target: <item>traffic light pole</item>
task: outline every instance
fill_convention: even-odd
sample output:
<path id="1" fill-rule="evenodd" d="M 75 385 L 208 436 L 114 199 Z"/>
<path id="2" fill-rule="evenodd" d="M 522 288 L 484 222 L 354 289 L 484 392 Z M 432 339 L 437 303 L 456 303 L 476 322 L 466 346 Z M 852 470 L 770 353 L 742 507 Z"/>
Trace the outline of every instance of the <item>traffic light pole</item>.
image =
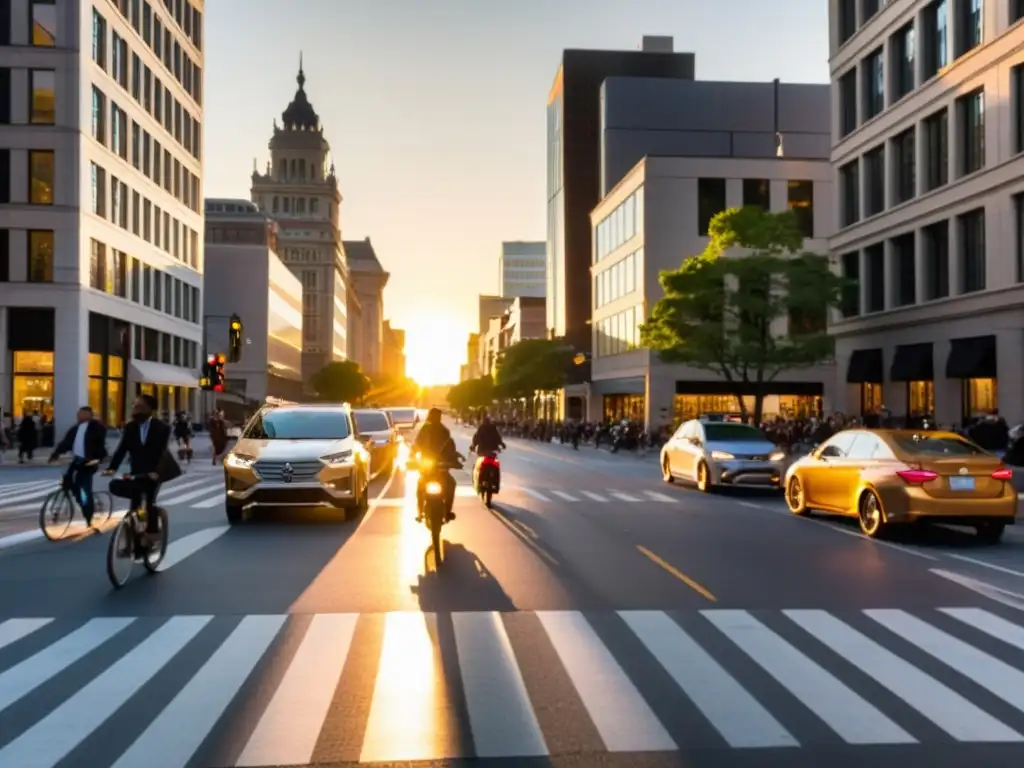
<path id="1" fill-rule="evenodd" d="M 210 354 L 208 336 L 209 338 L 209 320 L 219 320 L 230 321 L 233 315 L 225 315 L 203 314 L 203 359 L 206 360 Z M 216 403 L 216 393 L 212 391 L 205 391 L 203 401 L 204 408 L 202 416 L 204 423 L 215 409 Z"/>

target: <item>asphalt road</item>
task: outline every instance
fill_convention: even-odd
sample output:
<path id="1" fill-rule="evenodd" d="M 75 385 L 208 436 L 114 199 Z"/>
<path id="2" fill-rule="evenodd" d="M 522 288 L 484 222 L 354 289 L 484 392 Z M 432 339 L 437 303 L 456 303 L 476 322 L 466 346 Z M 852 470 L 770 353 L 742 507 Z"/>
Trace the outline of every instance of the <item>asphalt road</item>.
<path id="1" fill-rule="evenodd" d="M 172 540 L 163 571 L 113 592 L 103 571 L 107 534 L 78 528 L 65 541 L 49 543 L 36 532 L 36 511 L 59 469 L 0 467 L 0 766 L 7 768 L 211 768 L 215 766 L 345 766 L 368 762 L 396 765 L 608 766 L 831 767 L 1002 766 L 1024 763 L 1024 534 L 1013 532 L 1000 547 L 978 547 L 970 535 L 944 529 L 902 542 L 871 542 L 842 522 L 791 517 L 776 496 L 754 493 L 704 494 L 660 481 L 656 460 L 509 439 L 501 494 L 490 512 L 471 493 L 468 474 L 461 472 L 456 521 L 445 528 L 446 565 L 435 572 L 426 529 L 415 523 L 404 474 L 376 479 L 371 509 L 361 520 L 344 524 L 317 514 L 265 516 L 229 530 L 223 515 L 221 474 L 200 462 L 161 492 L 171 517 Z M 464 452 L 469 435 L 455 430 Z"/>

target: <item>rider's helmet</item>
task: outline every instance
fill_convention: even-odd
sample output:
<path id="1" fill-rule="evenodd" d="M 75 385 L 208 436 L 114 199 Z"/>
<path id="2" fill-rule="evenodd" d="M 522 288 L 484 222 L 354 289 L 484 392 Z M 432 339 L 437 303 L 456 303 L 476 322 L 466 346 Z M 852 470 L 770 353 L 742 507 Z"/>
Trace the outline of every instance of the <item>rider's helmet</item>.
<path id="1" fill-rule="evenodd" d="M 428 412 L 425 421 L 428 424 L 441 424 L 442 414 L 441 410 L 435 407 L 431 407 Z"/>

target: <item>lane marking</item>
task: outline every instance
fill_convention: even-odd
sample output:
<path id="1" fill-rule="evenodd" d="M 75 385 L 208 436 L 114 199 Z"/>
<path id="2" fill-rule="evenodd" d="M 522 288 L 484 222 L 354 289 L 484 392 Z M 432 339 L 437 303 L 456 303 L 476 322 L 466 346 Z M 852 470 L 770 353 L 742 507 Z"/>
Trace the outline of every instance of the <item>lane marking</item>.
<path id="1" fill-rule="evenodd" d="M 1024 651 L 1024 629 L 1017 625 L 987 611 L 979 608 L 946 608 L 938 610 L 966 624 L 1019 649 Z"/>
<path id="2" fill-rule="evenodd" d="M 565 501 L 570 502 L 576 502 L 580 500 L 568 493 L 562 491 L 556 490 L 550 490 L 549 493 Z"/>
<path id="3" fill-rule="evenodd" d="M 24 618 L 22 619 L 10 619 L 0 623 L 0 649 L 16 642 L 55 620 L 51 618 Z"/>
<path id="4" fill-rule="evenodd" d="M 637 544 L 637 550 L 642 554 L 667 572 L 710 601 L 717 602 L 717 598 L 708 590 L 700 584 L 645 547 Z"/>
<path id="5" fill-rule="evenodd" d="M 940 569 L 928 569 L 932 574 L 948 580 L 985 597 L 1008 607 L 1024 611 L 1024 596 L 1005 589 L 994 586 L 985 582 Z"/>
<path id="6" fill-rule="evenodd" d="M 610 490 L 608 492 L 610 496 L 617 500 L 625 502 L 638 502 L 642 500 L 625 493 L 618 491 Z"/>
<path id="7" fill-rule="evenodd" d="M 378 506 L 378 502 L 386 498 L 389 490 L 397 477 L 398 473 L 394 469 L 381 490 L 377 495 L 370 503 L 366 513 L 362 517 L 353 534 L 359 531 L 373 516 Z M 415 494 L 413 494 L 413 502 L 415 506 Z"/>
<path id="8" fill-rule="evenodd" d="M 521 487 L 520 491 L 540 501 L 545 502 L 551 501 L 547 497 L 539 492 L 525 487 Z"/>
<path id="9" fill-rule="evenodd" d="M 580 493 L 592 501 L 599 503 L 607 503 L 609 500 L 594 492 L 588 491 L 580 491 Z"/>
<path id="10" fill-rule="evenodd" d="M 649 490 L 644 492 L 650 499 L 656 501 L 664 503 L 677 503 L 678 500 L 664 493 Z"/>
<path id="11" fill-rule="evenodd" d="M 982 560 L 959 554 L 949 553 L 948 557 L 973 564 L 1006 574 L 1024 578 L 1024 572 L 1019 571 Z"/>
<path id="12" fill-rule="evenodd" d="M 228 525 L 206 528 L 169 542 L 164 558 L 157 570 L 161 572 L 168 570 L 217 540 L 232 528 Z"/>

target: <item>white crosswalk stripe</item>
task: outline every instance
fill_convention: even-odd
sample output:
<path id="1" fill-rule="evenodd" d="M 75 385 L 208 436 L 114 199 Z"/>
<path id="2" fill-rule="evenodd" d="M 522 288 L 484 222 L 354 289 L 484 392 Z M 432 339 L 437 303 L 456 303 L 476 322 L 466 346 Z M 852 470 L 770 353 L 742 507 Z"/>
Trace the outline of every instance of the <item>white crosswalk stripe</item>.
<path id="1" fill-rule="evenodd" d="M 921 731 L 927 721 L 957 743 L 1024 743 L 1024 658 L 1020 654 L 1021 625 L 981 608 L 945 608 L 914 612 L 892 609 L 832 613 L 822 610 L 756 611 L 712 609 L 697 612 L 621 611 L 613 614 L 571 611 L 280 615 L 93 618 L 15 618 L 0 622 L 0 715 L 9 726 L 0 732 L 0 766 L 52 768 L 59 764 L 101 764 L 124 768 L 179 768 L 195 760 L 198 749 L 218 748 L 225 764 L 250 768 L 319 763 L 433 761 L 479 757 L 523 759 L 554 754 L 560 731 L 583 728 L 597 735 L 604 752 L 633 753 L 712 747 L 720 749 L 823 747 L 821 730 L 806 734 L 808 713 L 833 732 L 834 745 L 938 745 L 939 731 Z M 104 726 L 137 696 L 147 702 L 145 720 L 124 719 L 116 730 Z M 363 732 L 324 735 L 344 709 Z M 986 711 L 1000 698 L 1022 713 Z M 471 736 L 469 746 L 445 737 L 461 730 Z M 805 709 L 805 718 L 791 717 L 796 702 Z M 700 717 L 678 706 L 687 698 Z M 89 738 L 103 728 L 103 744 Z"/>
<path id="2" fill-rule="evenodd" d="M 502 494 L 523 494 L 537 501 L 558 504 L 563 502 L 579 504 L 619 502 L 637 504 L 654 502 L 675 504 L 684 502 L 684 496 L 677 497 L 661 492 L 646 490 L 641 491 L 635 490 L 626 491 L 617 489 L 609 489 L 602 492 L 590 490 L 522 486 L 512 483 L 502 485 Z"/>

